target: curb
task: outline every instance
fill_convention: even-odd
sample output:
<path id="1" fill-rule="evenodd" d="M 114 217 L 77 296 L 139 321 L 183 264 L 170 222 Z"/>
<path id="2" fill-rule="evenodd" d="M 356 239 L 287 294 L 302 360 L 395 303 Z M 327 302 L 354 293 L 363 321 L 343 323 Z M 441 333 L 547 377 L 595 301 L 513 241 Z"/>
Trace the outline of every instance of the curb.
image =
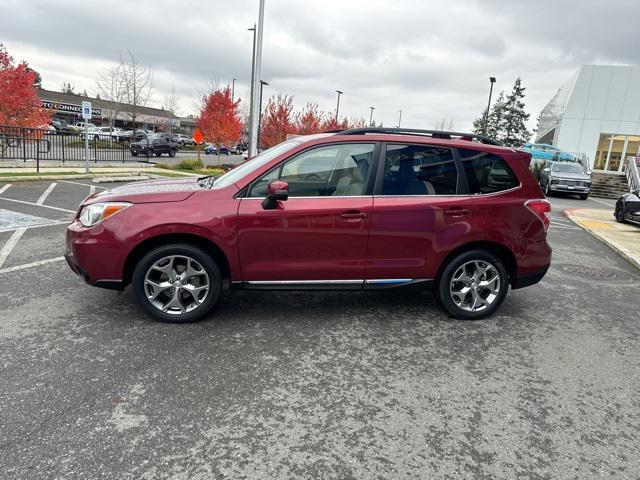
<path id="1" fill-rule="evenodd" d="M 599 240 L 606 245 L 612 250 L 622 257 L 637 268 L 640 269 L 640 259 L 625 249 L 617 246 L 613 244 L 607 239 L 597 232 L 593 230 L 587 228 L 582 225 L 576 218 L 572 213 L 572 209 L 565 209 L 564 212 L 565 216 L 566 216 L 578 226 L 595 238 Z"/>
<path id="2" fill-rule="evenodd" d="M 188 177 L 193 176 L 199 176 L 197 174 L 161 169 L 154 169 L 154 171 L 112 172 L 106 172 L 86 174 L 82 173 L 63 175 L 45 175 L 3 176 L 0 172 L 0 182 L 4 182 L 9 183 L 13 182 L 34 181 L 58 180 L 73 179 L 99 179 L 108 178 L 112 180 L 101 180 L 101 182 L 114 181 L 133 181 L 159 177 L 164 179 L 163 173 Z"/>

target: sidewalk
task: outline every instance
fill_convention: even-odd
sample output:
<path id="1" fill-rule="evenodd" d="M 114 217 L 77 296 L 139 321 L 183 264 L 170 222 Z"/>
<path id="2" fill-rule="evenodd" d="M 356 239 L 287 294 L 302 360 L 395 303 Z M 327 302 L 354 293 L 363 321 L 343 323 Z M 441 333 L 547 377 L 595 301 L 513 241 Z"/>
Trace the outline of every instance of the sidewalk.
<path id="1" fill-rule="evenodd" d="M 0 166 L 0 182 L 31 181 L 44 180 L 75 179 L 116 178 L 120 181 L 128 180 L 126 178 L 142 179 L 158 177 L 176 177 L 185 176 L 185 177 L 197 175 L 193 173 L 157 168 L 152 164 L 145 165 L 105 166 L 94 166 L 90 164 L 89 167 L 90 174 L 85 173 L 84 165 L 77 165 L 53 166 L 41 167 L 38 173 L 35 167 L 6 167 Z"/>
<path id="2" fill-rule="evenodd" d="M 596 209 L 569 209 L 565 211 L 565 215 L 570 219 L 595 237 L 602 241 L 640 269 L 640 226 L 626 223 L 622 224 L 615 221 L 612 210 Z"/>

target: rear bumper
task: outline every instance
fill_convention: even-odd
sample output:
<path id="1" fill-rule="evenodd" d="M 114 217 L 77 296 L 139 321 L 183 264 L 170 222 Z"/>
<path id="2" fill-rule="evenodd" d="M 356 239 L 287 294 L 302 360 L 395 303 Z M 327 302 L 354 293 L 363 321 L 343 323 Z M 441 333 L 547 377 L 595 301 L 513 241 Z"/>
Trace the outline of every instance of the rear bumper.
<path id="1" fill-rule="evenodd" d="M 546 274 L 550 266 L 549 264 L 542 269 L 538 271 L 517 276 L 512 284 L 512 289 L 518 289 L 530 286 L 536 284 L 541 281 Z"/>

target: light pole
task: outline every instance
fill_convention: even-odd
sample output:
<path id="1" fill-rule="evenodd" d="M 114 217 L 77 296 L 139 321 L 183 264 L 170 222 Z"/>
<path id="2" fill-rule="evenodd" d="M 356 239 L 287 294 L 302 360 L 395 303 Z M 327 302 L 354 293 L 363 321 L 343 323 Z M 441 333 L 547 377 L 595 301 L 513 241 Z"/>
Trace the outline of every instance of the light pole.
<path id="1" fill-rule="evenodd" d="M 375 107 L 371 106 L 370 109 L 370 121 L 369 126 L 372 127 L 373 125 L 373 112 L 375 109 Z"/>
<path id="2" fill-rule="evenodd" d="M 253 122 L 253 111 L 252 107 L 254 102 L 255 67 L 256 41 L 256 25 L 255 22 L 253 27 L 246 30 L 253 31 L 253 40 L 252 61 L 251 80 L 250 93 L 249 116 L 249 123 L 248 134 L 247 138 L 248 146 L 250 146 L 251 142 L 251 130 Z"/>
<path id="3" fill-rule="evenodd" d="M 253 86 L 254 94 L 258 88 L 258 83 L 261 76 L 261 66 L 262 54 L 263 36 L 264 12 L 265 0 L 260 0 L 259 7 L 259 14 L 255 34 L 256 36 L 254 62 L 254 71 Z M 250 125 L 249 148 L 248 157 L 253 158 L 257 152 L 258 124 L 260 115 L 258 102 L 254 96 L 251 107 L 252 116 L 251 114 Z"/>
<path id="4" fill-rule="evenodd" d="M 493 86 L 496 81 L 496 77 L 489 77 L 490 83 L 490 88 L 488 104 L 485 114 L 483 133 L 485 135 L 487 135 L 488 120 L 490 105 L 491 105 L 491 101 Z"/>
<path id="5" fill-rule="evenodd" d="M 235 78 L 233 78 L 232 81 L 232 102 L 234 102 L 235 98 L 235 83 L 237 79 Z"/>
<path id="6" fill-rule="evenodd" d="M 402 115 L 402 110 L 399 110 L 399 118 L 398 123 L 398 127 L 399 129 L 401 125 Z"/>
<path id="7" fill-rule="evenodd" d="M 340 96 L 344 93 L 343 92 L 339 90 L 336 90 L 337 96 L 336 116 L 336 122 L 338 121 L 339 115 Z"/>
<path id="8" fill-rule="evenodd" d="M 269 84 L 268 82 L 261 80 L 260 79 L 260 84 L 259 105 L 258 128 L 257 141 L 257 149 L 259 149 L 260 141 L 261 120 L 262 106 L 263 86 L 268 86 Z"/>

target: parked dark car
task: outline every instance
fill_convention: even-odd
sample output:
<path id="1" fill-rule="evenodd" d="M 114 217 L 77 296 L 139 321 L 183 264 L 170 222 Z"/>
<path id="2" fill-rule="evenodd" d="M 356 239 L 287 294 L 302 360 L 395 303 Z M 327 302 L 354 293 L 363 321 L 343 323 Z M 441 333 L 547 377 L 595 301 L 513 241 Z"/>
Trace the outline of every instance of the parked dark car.
<path id="1" fill-rule="evenodd" d="M 166 153 L 171 157 L 175 157 L 178 148 L 178 144 L 170 140 L 169 135 L 160 133 L 162 134 L 156 134 L 150 135 L 145 139 L 135 142 L 130 145 L 130 151 L 133 156 L 143 155 L 149 157 L 154 155 L 159 156 Z"/>
<path id="2" fill-rule="evenodd" d="M 634 192 L 626 193 L 621 196 L 616 203 L 614 214 L 616 220 L 621 223 L 628 222 L 636 223 L 640 225 L 640 190 L 635 190 Z"/>
<path id="3" fill-rule="evenodd" d="M 541 173 L 540 180 L 540 184 L 544 191 L 546 196 L 550 196 L 555 193 L 561 193 L 577 194 L 583 200 L 587 199 L 590 191 L 591 181 L 590 175 L 585 172 L 581 164 L 573 162 L 547 162 Z"/>
<path id="4" fill-rule="evenodd" d="M 211 143 L 207 143 L 204 148 L 204 150 L 205 154 L 209 155 L 210 154 L 217 155 L 217 147 Z M 224 146 L 223 145 L 220 149 L 220 155 L 225 155 L 230 156 L 232 153 L 230 149 Z"/>
<path id="5" fill-rule="evenodd" d="M 268 150 L 218 178 L 206 177 L 138 182 L 93 194 L 84 200 L 66 233 L 66 255 L 70 268 L 91 285 L 121 290 L 131 283 L 135 299 L 145 312 L 164 322 L 187 322 L 203 318 L 214 307 L 224 286 L 246 290 L 319 289 L 360 291 L 401 287 L 430 288 L 449 315 L 466 320 L 484 318 L 497 310 L 510 290 L 534 285 L 545 276 L 551 261 L 551 249 L 547 242 L 550 206 L 529 169 L 531 154 L 502 147 L 488 137 L 439 131 L 363 128 L 328 134 L 293 138 Z"/>

